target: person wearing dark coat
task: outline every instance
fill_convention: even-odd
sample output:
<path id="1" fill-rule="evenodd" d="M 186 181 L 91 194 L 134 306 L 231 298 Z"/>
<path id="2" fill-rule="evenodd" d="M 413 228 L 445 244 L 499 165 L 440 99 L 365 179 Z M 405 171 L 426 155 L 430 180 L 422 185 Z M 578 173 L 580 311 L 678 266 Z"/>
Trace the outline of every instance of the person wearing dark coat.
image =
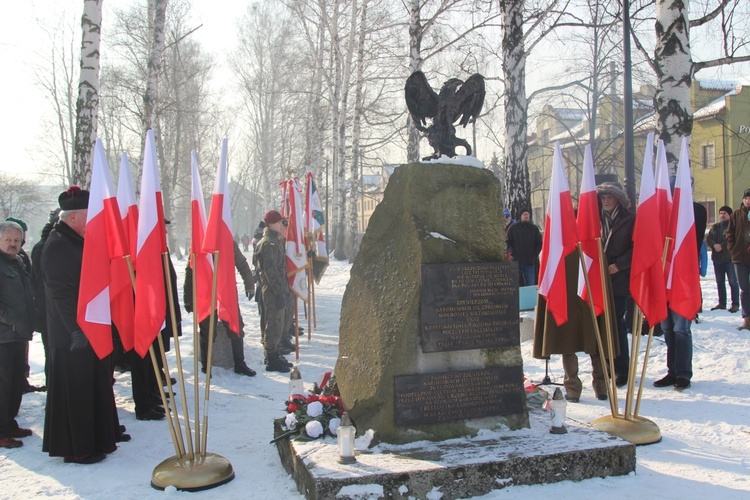
<path id="1" fill-rule="evenodd" d="M 601 209 L 600 213 L 602 236 L 601 243 L 603 247 L 610 279 L 618 334 L 619 354 L 614 361 L 616 386 L 621 387 L 627 384 L 630 361 L 626 319 L 627 307 L 630 296 L 630 290 L 629 286 L 633 244 L 632 240 L 635 218 L 630 208 L 630 203 L 625 192 L 617 182 L 606 182 L 596 187 Z"/>
<path id="2" fill-rule="evenodd" d="M 584 352 L 590 355 L 592 368 L 592 386 L 598 400 L 607 400 L 607 387 L 601 361 L 609 359 L 609 345 L 618 354 L 619 347 L 616 336 L 616 323 L 612 316 L 610 331 L 613 337 L 610 341 L 606 340 L 606 319 L 604 313 L 597 318 L 604 356 L 600 355 L 596 338 L 596 329 L 590 307 L 578 294 L 578 274 L 580 266 L 579 254 L 577 250 L 565 258 L 566 282 L 568 310 L 568 322 L 558 326 L 546 306 L 546 299 L 538 294 L 532 356 L 537 359 L 548 359 L 554 354 L 561 354 L 564 373 L 563 383 L 568 401 L 578 402 L 582 391 L 577 352 Z M 607 307 L 613 308 L 611 299 Z"/>
<path id="3" fill-rule="evenodd" d="M 729 225 L 729 220 L 732 213 L 731 207 L 727 206 L 722 206 L 719 210 L 719 217 L 720 221 L 714 224 L 706 237 L 706 244 L 711 250 L 711 257 L 713 264 L 719 299 L 718 304 L 710 310 L 726 309 L 727 305 L 727 298 L 726 281 L 729 282 L 730 290 L 731 306 L 728 311 L 735 314 L 739 309 L 739 288 L 735 271 L 729 250 L 726 245 L 724 234 Z"/>
<path id="4" fill-rule="evenodd" d="M 536 267 L 539 255 L 542 249 L 542 236 L 538 227 L 531 222 L 531 214 L 529 210 L 524 210 L 521 214 L 521 220 L 513 224 L 508 231 L 506 239 L 507 251 L 511 260 L 518 262 L 519 266 L 519 271 L 522 277 L 525 286 L 532 286 L 537 284 L 537 278 Z"/>
<path id="5" fill-rule="evenodd" d="M 20 407 L 25 385 L 26 354 L 28 343 L 32 337 L 33 294 L 30 278 L 19 255 L 23 231 L 20 225 L 11 221 L 5 221 L 0 224 L 0 448 L 14 448 L 22 446 L 23 442 L 16 439 L 31 436 L 32 430 L 20 428 L 16 420 Z"/>
<path id="6" fill-rule="evenodd" d="M 740 291 L 740 301 L 743 324 L 738 327 L 739 330 L 750 330 L 750 188 L 744 191 L 741 206 L 732 212 L 725 235 L 727 247 L 729 249 L 734 266 Z"/>
<path id="7" fill-rule="evenodd" d="M 110 358 L 98 359 L 76 320 L 88 202 L 88 192 L 74 186 L 59 195 L 61 211 L 60 221 L 50 233 L 42 253 L 41 263 L 46 299 L 48 337 L 49 375 L 42 450 L 54 457 L 64 457 L 66 463 L 90 464 L 98 462 L 117 449 L 116 441 L 121 437 L 114 399 Z"/>
<path id="8" fill-rule="evenodd" d="M 231 332 L 228 322 L 221 322 L 231 343 L 235 373 L 247 376 L 253 376 L 257 373 L 246 365 L 244 353 L 244 322 L 240 310 L 239 315 L 239 332 Z M 242 277 L 246 297 L 251 300 L 254 295 L 254 277 L 246 258 L 242 253 L 237 242 L 234 242 L 234 259 L 235 267 Z M 200 340 L 200 356 L 203 372 L 206 372 L 210 316 L 199 322 Z M 193 272 L 189 262 L 186 270 L 183 290 L 184 298 L 184 305 L 187 312 L 193 313 Z"/>

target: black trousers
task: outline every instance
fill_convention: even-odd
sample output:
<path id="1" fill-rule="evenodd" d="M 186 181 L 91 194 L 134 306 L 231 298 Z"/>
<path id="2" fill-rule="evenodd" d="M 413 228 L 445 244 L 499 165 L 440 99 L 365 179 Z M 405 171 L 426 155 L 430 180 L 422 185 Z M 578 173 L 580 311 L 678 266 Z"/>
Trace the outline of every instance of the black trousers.
<path id="1" fill-rule="evenodd" d="M 232 350 L 233 360 L 235 368 L 240 367 L 245 364 L 244 347 L 243 336 L 244 338 L 243 325 L 241 318 L 240 321 L 240 335 L 230 331 L 226 323 L 222 321 L 223 328 L 230 341 Z M 210 316 L 199 323 L 199 329 L 200 337 L 199 341 L 200 347 L 201 364 L 205 368 L 207 364 L 208 340 L 210 321 Z"/>
<path id="2" fill-rule="evenodd" d="M 25 373 L 26 367 L 26 351 L 28 342 L 18 341 L 19 342 L 0 343 L 0 438 L 4 438 L 17 429 L 18 425 L 15 419 L 19 411 L 24 387 L 26 383 Z"/>

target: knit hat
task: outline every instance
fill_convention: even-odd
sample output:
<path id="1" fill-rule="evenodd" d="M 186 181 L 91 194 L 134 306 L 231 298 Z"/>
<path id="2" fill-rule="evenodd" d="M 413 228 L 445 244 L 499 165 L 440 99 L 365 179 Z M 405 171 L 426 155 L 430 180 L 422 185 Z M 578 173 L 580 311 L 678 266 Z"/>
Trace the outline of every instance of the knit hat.
<path id="1" fill-rule="evenodd" d="M 89 191 L 83 190 L 78 186 L 70 186 L 67 190 L 59 195 L 58 200 L 61 209 L 67 211 L 87 209 L 89 200 Z"/>
<path id="2" fill-rule="evenodd" d="M 743 194 L 743 198 L 750 197 L 750 189 L 746 189 Z"/>
<path id="3" fill-rule="evenodd" d="M 505 209 L 503 210 L 504 216 L 509 217 L 511 216 L 509 215 L 511 215 L 509 210 L 507 209 Z"/>
<path id="4" fill-rule="evenodd" d="M 620 184 L 616 182 L 605 182 L 597 186 L 597 193 L 600 198 L 604 195 L 611 195 L 615 197 L 622 206 L 626 209 L 630 207 L 630 202 L 625 192 Z"/>
<path id="5" fill-rule="evenodd" d="M 264 222 L 268 225 L 276 223 L 282 220 L 283 218 L 279 212 L 275 210 L 269 210 L 263 217 Z"/>
<path id="6" fill-rule="evenodd" d="M 725 212 L 731 215 L 733 212 L 732 208 L 728 206 L 722 206 L 719 210 L 719 212 Z"/>
<path id="7" fill-rule="evenodd" d="M 28 227 L 27 225 L 22 219 L 14 217 L 8 217 L 4 220 L 17 223 L 22 228 L 24 232 L 28 232 Z"/>

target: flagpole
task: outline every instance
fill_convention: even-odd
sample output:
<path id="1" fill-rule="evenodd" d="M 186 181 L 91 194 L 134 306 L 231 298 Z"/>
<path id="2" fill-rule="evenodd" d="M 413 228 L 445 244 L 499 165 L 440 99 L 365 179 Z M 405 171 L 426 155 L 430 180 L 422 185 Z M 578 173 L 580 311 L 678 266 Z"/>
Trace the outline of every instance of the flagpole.
<path id="1" fill-rule="evenodd" d="M 199 385 L 198 359 L 200 351 L 198 312 L 197 281 L 197 253 L 191 253 L 192 265 L 192 289 L 191 291 L 193 299 L 193 321 L 194 371 L 194 399 L 195 403 L 194 408 L 195 415 L 194 419 L 195 425 L 194 441 L 195 455 L 201 455 L 200 422 Z M 194 242 L 191 242 L 191 248 L 194 248 Z"/>
<path id="2" fill-rule="evenodd" d="M 215 334 L 216 308 L 218 271 L 219 251 L 213 251 L 213 257 L 214 271 L 212 280 L 211 299 L 211 307 L 207 353 L 206 374 L 206 383 L 204 395 L 203 429 L 201 451 L 202 457 L 206 458 L 206 452 L 208 425 L 208 407 L 210 390 L 213 347 L 213 343 Z"/>
<path id="3" fill-rule="evenodd" d="M 174 418 L 175 431 L 178 439 L 178 443 L 181 451 L 181 456 L 185 454 L 185 446 L 181 426 L 179 419 L 179 414 L 175 402 L 175 398 L 173 388 L 171 382 L 171 378 L 166 356 L 166 352 L 160 331 L 157 335 L 157 339 L 163 366 L 165 374 L 163 374 L 167 387 L 170 400 L 173 404 L 174 408 L 172 408 L 168 405 L 164 406 L 169 419 Z M 155 369 L 159 375 L 157 378 L 160 382 L 162 376 L 162 372 L 156 364 Z M 162 386 L 162 392 L 164 392 L 163 385 L 158 384 Z"/>
<path id="4" fill-rule="evenodd" d="M 603 355 L 603 346 L 601 338 L 601 334 L 596 315 L 594 302 L 587 269 L 584 257 L 584 253 L 580 242 L 579 241 L 578 248 L 579 259 L 583 269 L 584 280 L 588 298 L 589 306 L 594 325 L 597 345 L 600 355 L 600 362 L 605 377 L 605 381 L 611 410 L 613 415 L 616 413 L 614 400 L 612 396 L 611 387 L 604 356 Z"/>
<path id="5" fill-rule="evenodd" d="M 631 353 L 629 363 L 629 368 L 627 386 L 625 413 L 625 418 L 631 420 L 632 416 L 631 412 L 633 402 L 635 382 L 635 373 L 637 369 L 640 345 L 640 338 L 642 330 L 643 315 L 641 310 L 638 307 L 633 318 L 632 332 Z"/>
<path id="6" fill-rule="evenodd" d="M 299 328 L 298 305 L 298 298 L 296 294 L 294 294 L 294 306 L 296 314 L 295 315 L 295 349 L 296 361 L 299 362 L 300 355 L 299 340 Z"/>
<path id="7" fill-rule="evenodd" d="M 174 291 L 172 286 L 172 282 L 169 270 L 169 256 L 167 252 L 163 252 L 164 273 L 167 287 L 167 296 L 170 313 L 172 327 L 172 331 L 175 347 L 175 355 L 179 379 L 180 390 L 183 395 L 186 395 L 184 376 L 182 364 L 176 314 L 174 303 Z M 185 431 L 187 439 L 188 457 L 193 460 L 194 454 L 192 439 L 193 438 L 188 409 L 187 397 L 182 397 L 185 426 Z M 165 376 L 171 386 L 169 371 Z M 179 423 L 179 416 L 177 418 Z"/>
<path id="8" fill-rule="evenodd" d="M 601 238 L 596 238 L 599 255 L 599 261 L 601 278 L 603 294 L 605 299 L 605 306 L 604 310 L 605 318 L 605 331 L 607 335 L 609 370 L 608 375 L 605 369 L 605 379 L 608 383 L 608 394 L 611 394 L 611 405 L 614 410 L 612 414 L 613 417 L 620 417 L 620 415 L 617 398 L 617 389 L 614 376 L 610 376 L 615 373 L 614 364 L 614 350 L 611 327 L 612 314 L 610 306 L 610 295 L 611 293 L 607 278 L 609 275 L 608 270 L 605 266 L 606 259 L 601 242 Z"/>
<path id="9" fill-rule="evenodd" d="M 316 311 L 315 288 L 315 283 L 314 268 L 313 257 L 311 257 L 310 262 L 309 275 L 310 273 L 311 300 L 313 316 L 313 324 L 316 331 L 317 329 L 317 316 Z"/>

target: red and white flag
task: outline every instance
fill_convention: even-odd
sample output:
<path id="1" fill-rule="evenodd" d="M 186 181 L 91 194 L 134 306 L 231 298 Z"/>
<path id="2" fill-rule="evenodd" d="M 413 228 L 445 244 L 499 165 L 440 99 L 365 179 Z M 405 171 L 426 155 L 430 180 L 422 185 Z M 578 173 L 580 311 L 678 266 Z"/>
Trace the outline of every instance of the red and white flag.
<path id="1" fill-rule="evenodd" d="M 113 351 L 112 335 L 112 319 L 110 305 L 110 260 L 122 257 L 125 253 L 118 209 L 105 152 L 101 140 L 97 139 L 94 149 L 94 157 L 85 236 L 77 312 L 77 321 L 97 356 L 102 359 Z"/>
<path id="2" fill-rule="evenodd" d="M 128 351 L 134 348 L 134 325 L 135 321 L 133 284 L 127 262 L 124 258 L 116 258 L 111 261 L 111 301 L 112 319 L 118 330 L 124 350 Z M 118 214 L 120 218 L 126 255 L 130 256 L 131 266 L 133 266 L 137 233 L 137 208 L 127 154 L 122 153 L 121 158 L 117 192 Z"/>
<path id="3" fill-rule="evenodd" d="M 598 199 L 591 148 L 588 144 L 585 149 L 582 178 L 578 204 L 577 227 L 593 300 L 595 313 L 597 316 L 603 313 L 605 305 L 603 296 L 599 254 L 596 238 L 601 238 L 601 226 Z M 588 295 L 583 274 L 579 273 L 578 295 L 588 303 Z"/>
<path id="4" fill-rule="evenodd" d="M 577 225 L 559 143 L 555 142 L 552 173 L 540 265 L 539 292 L 547 301 L 547 308 L 558 326 L 568 322 L 568 311 L 565 264 L 564 259 L 576 249 L 578 241 Z"/>
<path id="5" fill-rule="evenodd" d="M 655 176 L 656 188 L 656 202 L 657 212 L 655 212 L 658 218 L 661 230 L 661 238 L 663 242 L 667 234 L 670 219 L 672 210 L 672 190 L 669 182 L 668 165 L 666 154 L 666 149 L 663 140 L 658 141 L 656 164 L 656 172 Z"/>
<path id="6" fill-rule="evenodd" d="M 217 169 L 214 188 L 202 251 L 209 254 L 219 252 L 216 274 L 217 288 L 216 292 L 218 317 L 229 324 L 229 329 L 239 335 L 239 311 L 234 259 L 234 249 L 231 216 L 228 180 L 228 167 L 227 162 L 228 138 L 223 138 L 221 145 L 220 160 Z"/>
<path id="7" fill-rule="evenodd" d="M 286 242 L 286 266 L 289 285 L 295 295 L 304 301 L 308 301 L 307 273 L 304 271 L 308 268 L 307 257 L 307 249 L 305 245 L 305 236 L 304 213 L 301 200 L 302 187 L 297 177 L 286 182 L 286 187 L 283 191 L 286 196 L 286 201 L 284 205 L 288 222 L 288 230 Z"/>
<path id="8" fill-rule="evenodd" d="M 191 211 L 191 234 L 190 265 L 193 270 L 193 278 L 197 292 L 195 299 L 194 308 L 198 322 L 202 321 L 210 315 L 212 309 L 211 298 L 211 292 L 213 272 L 213 263 L 211 255 L 202 250 L 206 229 L 206 214 L 202 186 L 199 174 L 196 150 L 192 150 L 191 154 L 192 172 Z"/>
<path id="9" fill-rule="evenodd" d="M 654 133 L 648 135 L 641 176 L 641 182 L 633 235 L 633 249 L 630 276 L 630 289 L 632 297 L 645 316 L 649 326 L 653 327 L 665 318 L 667 314 L 666 301 L 666 292 L 662 262 L 664 239 L 661 235 L 660 227 L 654 230 L 654 214 L 658 214 L 658 198 L 653 175 L 653 147 Z"/>
<path id="10" fill-rule="evenodd" d="M 695 226 L 691 179 L 687 138 L 683 138 L 680 158 L 675 186 L 672 214 L 670 221 L 668 236 L 674 239 L 674 250 L 668 257 L 667 299 L 671 310 L 690 320 L 694 318 L 701 306 L 701 298 L 699 276 L 699 265 L 696 241 Z"/>
<path id="11" fill-rule="evenodd" d="M 166 240 L 166 230 L 163 213 L 163 203 L 161 194 L 158 163 L 153 130 L 149 129 L 146 133 L 138 215 L 136 254 L 137 267 L 136 278 L 135 316 L 135 334 L 134 343 L 136 351 L 143 358 L 164 325 L 166 317 L 166 306 L 165 273 L 163 265 L 163 254 L 167 251 Z"/>

